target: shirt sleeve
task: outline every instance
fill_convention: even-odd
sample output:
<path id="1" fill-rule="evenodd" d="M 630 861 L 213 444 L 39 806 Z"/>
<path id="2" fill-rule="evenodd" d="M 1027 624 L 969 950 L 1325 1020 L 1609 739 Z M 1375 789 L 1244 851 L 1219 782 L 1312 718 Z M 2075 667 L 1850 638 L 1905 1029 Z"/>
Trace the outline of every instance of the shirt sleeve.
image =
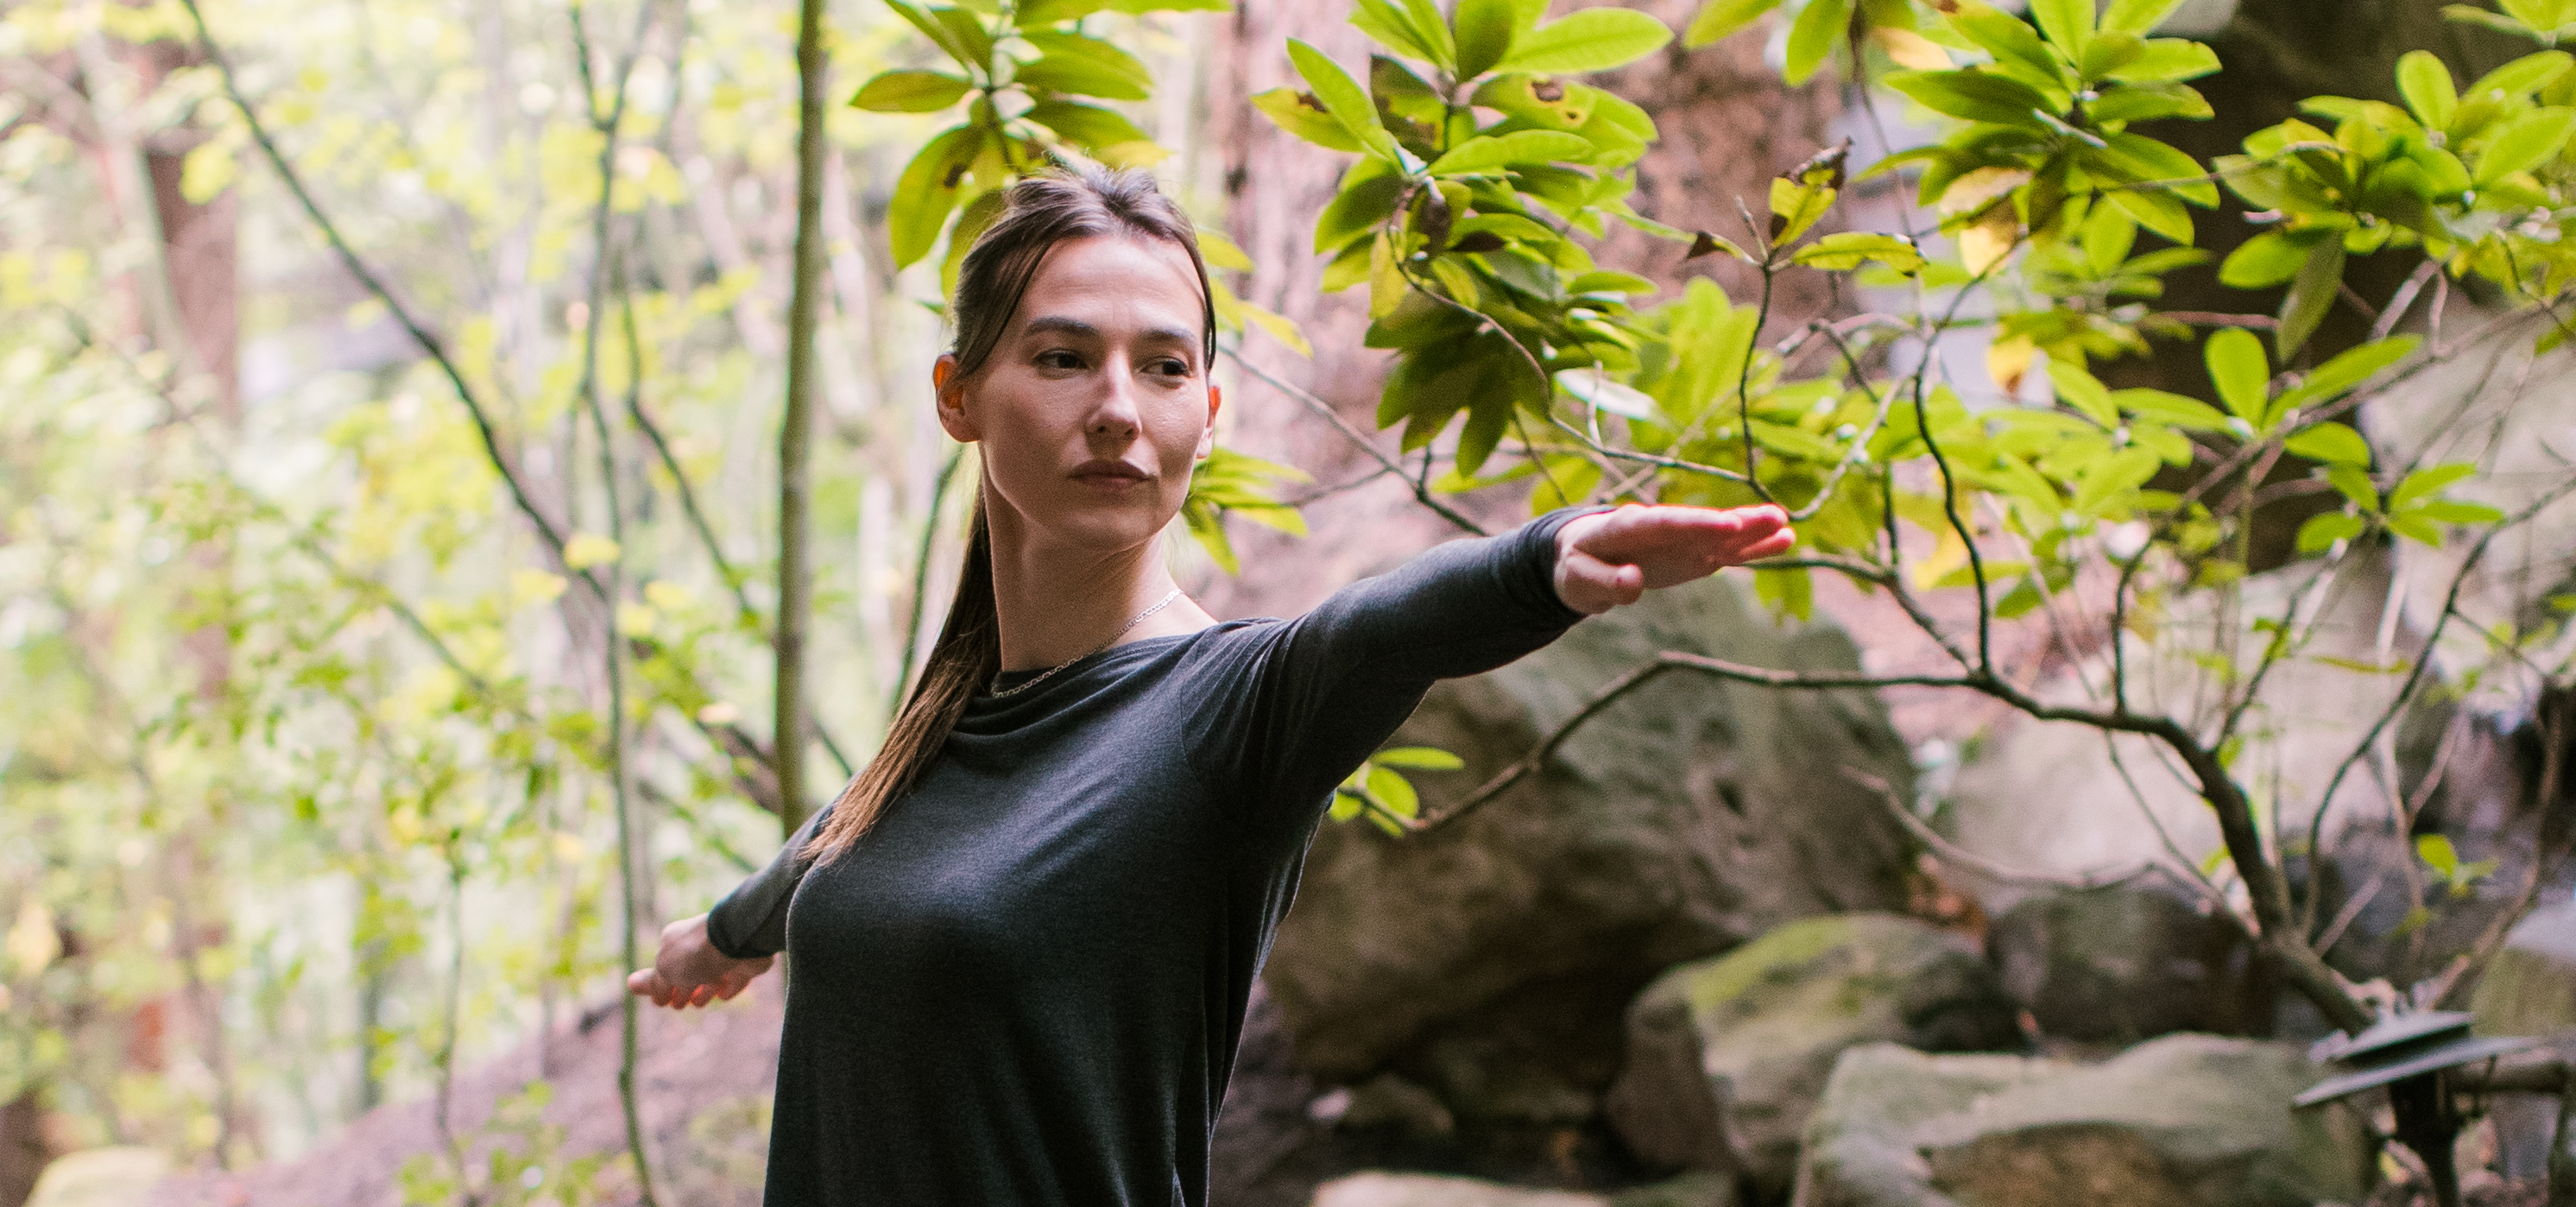
<path id="1" fill-rule="evenodd" d="M 743 959 L 776 954 L 785 949 L 787 908 L 799 881 L 814 861 L 803 850 L 832 814 L 829 804 L 809 818 L 785 844 L 770 864 L 737 886 L 709 911 L 707 933 L 710 944 L 730 958 Z"/>
<path id="2" fill-rule="evenodd" d="M 1237 737 L 1243 765 L 1234 770 L 1259 807 L 1304 816 L 1402 724 L 1434 681 L 1488 672 L 1549 644 L 1584 616 L 1561 601 L 1554 587 L 1557 535 L 1568 521 L 1607 508 L 1560 508 L 1498 537 L 1455 541 L 1435 547 L 1388 574 L 1353 583 L 1283 629 L 1255 677 Z"/>

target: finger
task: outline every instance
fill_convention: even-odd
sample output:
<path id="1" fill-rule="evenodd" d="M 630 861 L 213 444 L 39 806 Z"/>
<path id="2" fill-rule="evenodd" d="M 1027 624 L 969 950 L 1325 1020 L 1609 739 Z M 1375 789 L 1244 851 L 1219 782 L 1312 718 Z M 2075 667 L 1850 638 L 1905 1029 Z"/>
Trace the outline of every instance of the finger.
<path id="1" fill-rule="evenodd" d="M 626 982 L 630 993 L 639 996 L 651 996 L 655 991 L 655 985 L 659 977 L 658 970 L 648 968 L 637 970 L 631 973 Z"/>

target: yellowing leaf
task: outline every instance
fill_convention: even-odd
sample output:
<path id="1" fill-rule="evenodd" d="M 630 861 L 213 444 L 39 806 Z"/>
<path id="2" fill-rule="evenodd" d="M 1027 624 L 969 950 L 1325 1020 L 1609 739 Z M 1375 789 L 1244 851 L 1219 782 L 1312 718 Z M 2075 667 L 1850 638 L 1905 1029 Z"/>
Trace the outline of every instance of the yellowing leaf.
<path id="1" fill-rule="evenodd" d="M 620 602 L 616 612 L 617 631 L 629 636 L 640 636 L 649 634 L 658 620 L 658 613 L 650 605 L 634 601 Z"/>
<path id="2" fill-rule="evenodd" d="M 568 580 L 562 576 L 534 568 L 521 568 L 511 572 L 510 593 L 514 609 L 539 604 L 550 603 L 560 596 L 566 588 Z"/>
<path id="3" fill-rule="evenodd" d="M 2034 362 L 2037 350 L 2033 342 L 2027 337 L 2009 337 L 1994 341 L 1988 348 L 1987 364 L 1991 378 L 2004 394 L 2017 394 L 2024 377 Z"/>
<path id="4" fill-rule="evenodd" d="M 32 977 L 41 972 L 62 952 L 52 913 L 42 902 L 31 897 L 23 903 L 15 921 L 1 945 L 21 977 Z"/>
<path id="5" fill-rule="evenodd" d="M 616 561 L 622 552 L 617 542 L 607 537 L 588 533 L 578 533 L 566 542 L 562 555 L 565 565 L 570 569 L 579 570 Z"/>
<path id="6" fill-rule="evenodd" d="M 1869 33 L 1891 60 L 1903 67 L 1918 70 L 1947 71 L 1955 66 L 1947 53 L 1938 45 L 1912 30 L 1872 24 Z"/>

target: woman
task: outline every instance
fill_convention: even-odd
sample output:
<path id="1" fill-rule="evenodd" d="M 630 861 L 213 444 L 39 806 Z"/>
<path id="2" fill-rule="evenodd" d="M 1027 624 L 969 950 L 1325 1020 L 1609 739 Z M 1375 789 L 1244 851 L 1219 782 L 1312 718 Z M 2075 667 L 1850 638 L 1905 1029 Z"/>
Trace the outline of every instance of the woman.
<path id="1" fill-rule="evenodd" d="M 1085 170 L 1025 181 L 963 261 L 952 312 L 958 341 L 935 367 L 937 416 L 951 437 L 981 446 L 981 488 L 960 588 L 924 673 L 875 760 L 775 860 L 708 913 L 667 927 L 655 965 L 630 977 L 632 991 L 679 1008 L 734 996 L 783 949 L 793 953 L 766 1193 L 770 1205 L 1204 1204 L 1210 1142 L 1252 986 L 1334 786 L 1390 735 L 1435 679 L 1486 672 L 1548 643 L 1581 617 L 1790 545 L 1778 508 L 1561 510 L 1494 539 L 1447 543 L 1388 575 L 1349 586 L 1298 620 L 1216 621 L 1174 585 L 1157 540 L 1183 503 L 1194 461 L 1208 454 L 1221 395 L 1207 378 L 1215 340 L 1206 272 L 1188 222 L 1143 174 Z"/>

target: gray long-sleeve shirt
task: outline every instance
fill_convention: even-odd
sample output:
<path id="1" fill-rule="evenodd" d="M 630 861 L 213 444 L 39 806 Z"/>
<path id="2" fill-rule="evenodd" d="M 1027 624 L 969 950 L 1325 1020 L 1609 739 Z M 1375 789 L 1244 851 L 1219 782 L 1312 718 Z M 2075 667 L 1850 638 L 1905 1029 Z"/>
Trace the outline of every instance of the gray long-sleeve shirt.
<path id="1" fill-rule="evenodd" d="M 1352 584 L 1300 619 L 1226 622 L 1190 635 L 1144 639 L 1087 657 L 1020 696 L 977 698 L 920 780 L 844 856 L 810 869 L 794 854 L 817 823 L 711 911 L 710 941 L 736 957 L 787 950 L 790 982 L 765 1195 L 770 1206 L 1205 1205 L 1210 1143 L 1253 983 L 1294 893 L 1307 844 L 1334 787 L 1398 727 L 1434 680 L 1486 672 L 1547 644 L 1579 618 L 1553 592 L 1554 534 L 1577 510 L 1552 513 L 1501 537 L 1443 544 L 1388 575 Z"/>

